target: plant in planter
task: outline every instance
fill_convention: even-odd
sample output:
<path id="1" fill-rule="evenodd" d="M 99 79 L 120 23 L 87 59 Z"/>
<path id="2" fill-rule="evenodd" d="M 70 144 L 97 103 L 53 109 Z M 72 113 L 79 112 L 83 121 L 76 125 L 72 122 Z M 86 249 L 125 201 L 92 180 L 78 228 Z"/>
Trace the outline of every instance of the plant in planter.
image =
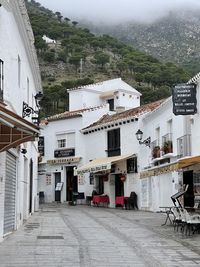
<path id="1" fill-rule="evenodd" d="M 163 154 L 172 153 L 173 150 L 172 141 L 170 140 L 166 141 L 165 141 L 163 145 L 162 149 L 164 152 L 165 153 Z"/>
<path id="2" fill-rule="evenodd" d="M 152 151 L 152 156 L 153 158 L 157 158 L 160 157 L 160 146 L 155 146 Z"/>

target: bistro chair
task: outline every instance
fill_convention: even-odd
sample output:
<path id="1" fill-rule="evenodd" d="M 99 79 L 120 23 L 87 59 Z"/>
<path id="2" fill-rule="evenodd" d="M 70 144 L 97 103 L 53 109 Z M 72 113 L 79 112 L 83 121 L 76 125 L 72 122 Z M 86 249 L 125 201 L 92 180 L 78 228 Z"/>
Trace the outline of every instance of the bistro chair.
<path id="1" fill-rule="evenodd" d="M 135 192 L 131 192 L 130 195 L 130 197 L 126 198 L 125 201 L 125 208 L 130 210 L 131 208 L 136 209 L 138 209 L 137 200 L 137 194 Z"/>

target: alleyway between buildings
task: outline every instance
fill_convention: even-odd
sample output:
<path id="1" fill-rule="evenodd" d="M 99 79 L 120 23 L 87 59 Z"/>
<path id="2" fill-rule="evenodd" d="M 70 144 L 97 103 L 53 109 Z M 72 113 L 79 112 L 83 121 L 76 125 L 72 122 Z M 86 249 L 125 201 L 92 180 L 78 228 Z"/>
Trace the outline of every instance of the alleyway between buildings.
<path id="1" fill-rule="evenodd" d="M 39 266 L 58 267 L 69 267 L 111 266 L 115 267 L 122 266 L 130 267 L 145 266 L 153 267 L 172 266 L 200 266 L 200 235 L 194 235 L 187 238 L 180 233 L 174 232 L 173 227 L 169 225 L 161 226 L 165 219 L 164 214 L 139 211 L 90 207 L 82 205 L 74 206 L 69 206 L 66 204 L 53 204 L 49 205 L 45 205 L 28 220 L 24 226 L 14 233 L 8 236 L 0 245 L 0 267 L 12 267 L 16 266 L 21 267 Z"/>

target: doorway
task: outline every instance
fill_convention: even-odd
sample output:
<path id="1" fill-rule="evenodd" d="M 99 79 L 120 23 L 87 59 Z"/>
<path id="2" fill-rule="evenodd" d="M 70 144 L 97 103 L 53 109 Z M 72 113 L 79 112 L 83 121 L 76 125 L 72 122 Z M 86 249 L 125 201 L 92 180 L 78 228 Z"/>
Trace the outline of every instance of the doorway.
<path id="1" fill-rule="evenodd" d="M 118 174 L 116 174 L 115 177 L 115 197 L 120 196 L 124 196 L 124 183 L 121 179 L 121 176 Z"/>
<path id="2" fill-rule="evenodd" d="M 32 211 L 32 205 L 33 189 L 33 161 L 34 160 L 30 159 L 29 170 L 29 213 L 33 212 Z"/>
<path id="3" fill-rule="evenodd" d="M 183 184 L 187 184 L 189 185 L 188 188 L 187 192 L 184 195 L 184 206 L 187 207 L 194 207 L 194 199 L 193 182 L 193 171 L 187 171 L 183 172 Z"/>
<path id="4" fill-rule="evenodd" d="M 74 176 L 73 174 L 74 170 L 73 172 L 74 167 L 67 167 L 66 170 L 66 201 L 72 201 L 73 199 L 72 193 L 73 195 L 73 193 L 77 193 L 78 191 L 78 187 L 77 176 Z"/>
<path id="5" fill-rule="evenodd" d="M 55 174 L 55 188 L 56 190 L 56 187 L 57 183 L 61 183 L 61 174 L 62 173 L 58 172 L 56 173 Z M 57 191 L 55 190 L 55 201 L 57 202 L 61 202 L 61 191 Z"/>

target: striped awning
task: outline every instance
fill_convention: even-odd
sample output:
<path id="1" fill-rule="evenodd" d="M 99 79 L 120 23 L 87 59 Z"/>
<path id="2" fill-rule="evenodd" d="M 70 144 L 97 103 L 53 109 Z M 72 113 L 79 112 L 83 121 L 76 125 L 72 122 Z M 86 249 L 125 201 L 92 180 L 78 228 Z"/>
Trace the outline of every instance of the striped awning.
<path id="1" fill-rule="evenodd" d="M 39 127 L 28 121 L 24 119 L 15 113 L 9 110 L 4 106 L 0 104 L 0 152 L 2 152 L 19 145 L 22 143 L 30 141 L 34 141 L 35 139 L 39 134 Z"/>

